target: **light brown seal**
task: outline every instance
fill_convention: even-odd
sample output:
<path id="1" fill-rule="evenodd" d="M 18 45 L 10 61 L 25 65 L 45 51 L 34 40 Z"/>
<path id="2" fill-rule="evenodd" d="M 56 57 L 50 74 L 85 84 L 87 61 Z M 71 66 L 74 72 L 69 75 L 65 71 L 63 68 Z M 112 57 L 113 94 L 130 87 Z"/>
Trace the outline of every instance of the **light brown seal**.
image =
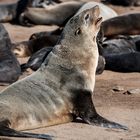
<path id="1" fill-rule="evenodd" d="M 129 6 L 140 6 L 140 0 L 101 0 L 102 2 L 108 4 L 109 3 L 115 5 Z"/>
<path id="2" fill-rule="evenodd" d="M 0 135 L 12 136 L 22 136 L 31 137 L 35 136 L 28 133 L 19 132 L 14 130 L 24 130 L 31 129 L 53 125 L 69 122 L 78 117 L 79 117 L 88 124 L 107 127 L 112 128 L 127 129 L 128 128 L 117 123 L 109 121 L 98 115 L 95 109 L 92 99 L 95 83 L 95 74 L 99 55 L 97 46 L 96 41 L 96 37 L 99 30 L 102 18 L 99 17 L 99 7 L 97 6 L 89 10 L 84 11 L 78 15 L 69 20 L 62 33 L 61 38 L 58 43 L 51 52 L 38 71 L 29 76 L 24 79 L 17 82 L 1 92 L 0 97 Z M 43 137 L 45 135 L 36 135 L 37 138 Z"/>
<path id="3" fill-rule="evenodd" d="M 68 20 L 69 19 L 77 12 L 77 10 L 85 3 L 83 2 L 69 1 L 71 2 L 66 2 L 62 3 L 52 6 L 48 6 L 48 8 L 26 8 L 28 9 L 24 11 L 20 16 L 20 23 L 23 25 L 25 25 L 28 24 L 23 21 L 28 21 L 34 24 L 45 25 L 53 25 L 64 26 Z"/>
<path id="4" fill-rule="evenodd" d="M 140 13 L 130 13 L 132 14 L 127 14 L 118 16 L 107 20 L 102 23 L 102 29 L 105 37 L 109 37 L 119 35 L 139 35 L 140 33 Z"/>
<path id="5" fill-rule="evenodd" d="M 100 8 L 101 12 L 101 16 L 103 16 L 103 20 L 104 20 L 117 16 L 117 14 L 114 10 L 103 4 L 98 2 L 90 2 L 84 3 L 86 2 L 82 2 L 70 1 L 72 2 L 67 2 L 61 3 L 57 5 L 51 6 L 49 6 L 45 8 L 29 8 L 26 10 L 21 15 L 20 21 L 24 24 L 24 19 L 26 19 L 30 22 L 34 24 L 47 24 L 53 25 L 64 26 L 70 17 L 74 15 L 77 11 L 77 15 L 80 12 L 93 7 L 96 5 L 98 5 Z"/>

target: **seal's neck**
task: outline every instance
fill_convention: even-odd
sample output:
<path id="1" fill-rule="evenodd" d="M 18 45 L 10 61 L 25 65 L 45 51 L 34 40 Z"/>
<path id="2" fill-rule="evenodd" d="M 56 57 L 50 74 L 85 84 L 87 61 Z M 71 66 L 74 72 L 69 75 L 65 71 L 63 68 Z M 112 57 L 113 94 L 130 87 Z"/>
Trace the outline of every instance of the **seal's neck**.
<path id="1" fill-rule="evenodd" d="M 46 67 L 42 67 L 42 71 L 47 74 L 46 76 L 44 77 L 48 77 L 47 75 L 53 75 L 53 76 L 57 77 L 57 80 L 58 82 L 63 81 L 63 77 L 65 77 L 66 78 L 69 85 L 74 85 L 71 83 L 75 83 L 79 88 L 85 88 L 91 91 L 93 91 L 95 82 L 95 75 L 98 59 L 98 50 L 96 42 L 92 40 L 86 44 L 86 43 L 81 45 L 83 46 L 76 45 L 78 46 L 68 46 L 68 43 L 67 46 L 62 42 L 61 42 L 57 45 L 55 47 L 51 53 L 49 55 L 45 61 L 44 66 Z M 77 81 L 77 77 L 79 77 L 84 80 L 82 81 Z M 79 83 L 84 83 L 83 85 Z M 86 47 L 84 46 L 83 45 L 87 45 Z M 70 79 L 68 78 L 71 77 Z"/>

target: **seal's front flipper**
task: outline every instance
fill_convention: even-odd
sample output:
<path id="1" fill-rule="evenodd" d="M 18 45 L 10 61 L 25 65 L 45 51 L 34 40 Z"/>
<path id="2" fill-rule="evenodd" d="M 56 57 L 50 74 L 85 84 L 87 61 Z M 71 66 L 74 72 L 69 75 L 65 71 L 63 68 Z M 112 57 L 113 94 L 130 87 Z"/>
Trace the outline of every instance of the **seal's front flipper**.
<path id="1" fill-rule="evenodd" d="M 112 128 L 119 129 L 128 130 L 128 128 L 127 127 L 117 123 L 113 122 L 110 121 L 102 117 L 97 113 L 93 103 L 92 100 L 92 92 L 87 90 L 74 90 L 76 91 L 71 91 L 73 92 L 75 96 L 74 101 L 75 107 L 76 111 L 75 109 L 75 114 L 76 116 L 81 118 L 84 121 L 89 124 L 99 126 L 108 128 Z"/>
<path id="2" fill-rule="evenodd" d="M 41 134 L 29 133 L 17 131 L 6 126 L 0 126 L 0 136 L 15 137 L 31 138 L 42 139 L 48 140 L 52 140 L 51 136 L 45 134 Z"/>

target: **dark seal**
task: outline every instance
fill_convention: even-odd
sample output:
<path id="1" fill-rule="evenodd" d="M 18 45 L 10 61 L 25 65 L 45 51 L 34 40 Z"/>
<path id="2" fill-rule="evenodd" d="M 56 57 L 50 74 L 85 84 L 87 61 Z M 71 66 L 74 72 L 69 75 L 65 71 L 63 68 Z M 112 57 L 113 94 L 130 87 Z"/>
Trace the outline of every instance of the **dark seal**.
<path id="1" fill-rule="evenodd" d="M 129 52 L 131 53 L 117 54 L 105 56 L 106 63 L 105 68 L 105 69 L 114 71 L 119 72 L 140 72 L 140 52 Z"/>
<path id="2" fill-rule="evenodd" d="M 19 63 L 16 58 L 14 54 L 12 53 L 11 48 L 12 45 L 8 34 L 3 25 L 1 23 L 0 25 L 0 85 L 10 84 L 16 81 L 19 77 L 21 73 L 21 71 Z"/>

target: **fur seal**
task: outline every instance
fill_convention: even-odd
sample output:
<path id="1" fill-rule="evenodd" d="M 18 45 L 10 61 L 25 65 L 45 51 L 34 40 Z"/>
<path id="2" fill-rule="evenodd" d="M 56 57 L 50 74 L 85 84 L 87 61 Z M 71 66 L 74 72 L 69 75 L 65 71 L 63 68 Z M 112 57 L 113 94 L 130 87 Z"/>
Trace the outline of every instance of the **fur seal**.
<path id="1" fill-rule="evenodd" d="M 105 56 L 106 63 L 105 68 L 105 69 L 114 71 L 119 72 L 140 72 L 140 52 L 128 52 L 130 53 L 118 54 L 111 55 Z"/>
<path id="2" fill-rule="evenodd" d="M 114 10 L 107 6 L 101 3 L 92 1 L 93 2 L 88 2 L 83 5 L 78 11 L 76 14 L 78 14 L 83 11 L 87 9 L 89 9 L 95 6 L 96 5 L 98 5 L 100 8 L 100 16 L 104 17 L 103 18 L 103 21 L 114 17 L 118 16 L 118 15 Z"/>
<path id="3" fill-rule="evenodd" d="M 103 41 L 102 46 L 102 54 L 103 56 L 117 54 L 121 54 L 126 53 L 133 52 L 137 51 L 135 43 L 133 39 L 133 38 L 125 36 L 123 36 L 113 39 Z"/>
<path id="4" fill-rule="evenodd" d="M 56 30 L 44 32 L 34 33 L 31 35 L 28 41 L 24 41 L 16 43 L 15 42 L 12 46 L 12 50 L 16 56 L 17 57 L 27 57 L 32 55 L 41 49 L 45 47 L 48 47 L 56 45 L 57 42 L 60 37 L 60 33 L 61 34 L 63 29 L 61 28 L 57 28 Z"/>
<path id="5" fill-rule="evenodd" d="M 10 3 L 8 4 L 0 4 L 0 22 L 8 22 L 13 20 L 16 16 L 16 10 L 17 4 L 15 3 Z"/>
<path id="6" fill-rule="evenodd" d="M 62 1 L 56 0 L 42 0 L 44 1 L 40 0 L 19 0 L 18 2 L 6 4 L 0 4 L 0 22 L 11 22 L 18 23 L 19 19 L 20 16 L 22 12 L 24 12 L 27 7 L 40 7 L 52 5 L 60 3 Z"/>
<path id="7" fill-rule="evenodd" d="M 129 6 L 140 6 L 140 0 L 103 0 L 100 2 L 102 2 L 106 4 L 110 3 L 111 4 L 116 5 Z"/>
<path id="8" fill-rule="evenodd" d="M 106 64 L 105 59 L 102 55 L 99 55 L 97 68 L 96 69 L 96 75 L 102 74 L 105 69 L 105 62 Z"/>
<path id="9" fill-rule="evenodd" d="M 62 2 L 59 0 L 29 0 L 29 6 L 32 7 L 41 7 L 39 8 L 44 7 L 45 9 L 46 6 L 53 5 L 60 3 Z"/>
<path id="10" fill-rule="evenodd" d="M 109 121 L 100 116 L 96 111 L 94 105 L 92 101 L 92 95 L 94 90 L 95 80 L 95 76 L 96 68 L 98 60 L 98 50 L 96 42 L 96 37 L 100 27 L 101 22 L 101 18 L 99 16 L 99 7 L 95 6 L 94 8 L 84 11 L 78 15 L 73 17 L 69 21 L 66 25 L 61 36 L 60 40 L 45 60 L 40 69 L 29 76 L 13 84 L 6 89 L 1 92 L 0 97 L 0 136 L 9 136 L 36 137 L 38 138 L 45 135 L 33 135 L 29 133 L 21 132 L 17 130 L 24 130 L 31 129 L 64 123 L 72 121 L 75 118 L 79 117 L 87 123 L 92 125 L 103 126 L 109 128 L 127 129 L 128 128 L 117 123 Z"/>
<path id="11" fill-rule="evenodd" d="M 71 1 L 70 2 L 66 2 L 62 3 L 52 6 L 51 6 L 47 8 L 27 8 L 27 10 L 26 10 L 21 14 L 20 18 L 20 22 L 22 25 L 26 25 L 27 24 L 23 22 L 26 20 L 27 20 L 32 23 L 34 24 L 53 25 L 64 26 L 70 17 L 72 17 L 77 11 L 84 3 L 85 2 L 81 2 Z"/>
<path id="12" fill-rule="evenodd" d="M 48 32 L 43 32 L 43 36 L 42 34 L 38 36 L 34 34 L 30 37 L 29 41 L 25 41 L 13 44 L 12 46 L 12 50 L 13 52 L 16 56 L 17 57 L 27 57 L 32 55 L 41 49 L 45 47 L 47 47 L 54 46 L 57 42 L 60 36 L 58 35 L 49 35 Z"/>
<path id="13" fill-rule="evenodd" d="M 135 36 L 133 37 L 133 41 L 134 41 L 136 46 L 136 50 L 140 52 L 140 35 Z"/>
<path id="14" fill-rule="evenodd" d="M 45 36 L 52 35 L 61 35 L 62 31 L 63 31 L 63 27 L 60 27 L 51 31 L 46 31 L 34 33 L 30 36 L 29 40 L 40 38 Z"/>
<path id="15" fill-rule="evenodd" d="M 19 19 L 21 13 L 24 12 L 25 9 L 29 6 L 31 6 L 31 2 L 28 0 L 19 0 L 18 2 L 6 4 L 0 4 L 0 22 L 9 22 L 18 23 Z"/>
<path id="16" fill-rule="evenodd" d="M 119 35 L 136 35 L 140 34 L 140 13 L 130 13 L 132 14 L 127 14 L 118 16 L 104 21 L 102 24 L 102 29 L 105 37 L 109 37 Z"/>
<path id="17" fill-rule="evenodd" d="M 19 77 L 21 73 L 21 71 L 19 63 L 16 58 L 14 54 L 12 53 L 11 48 L 12 45 L 8 34 L 3 25 L 1 23 L 0 25 L 0 85 L 10 84 L 16 81 Z"/>
<path id="18" fill-rule="evenodd" d="M 40 9 L 36 8 L 28 8 L 21 16 L 21 23 L 24 23 L 24 19 L 28 19 L 31 23 L 38 24 L 56 25 L 60 26 L 64 26 L 65 24 L 71 16 L 72 17 L 77 11 L 77 15 L 78 13 L 90 8 L 95 7 L 93 6 L 98 5 L 100 8 L 101 12 L 101 16 L 103 16 L 103 20 L 104 20 L 117 16 L 117 13 L 112 9 L 105 5 L 101 3 L 95 2 L 90 2 L 86 3 L 82 2 L 77 2 L 71 1 L 73 2 L 67 2 L 61 3 L 57 5 L 51 6 L 53 7 L 43 8 L 45 9 L 41 8 Z"/>

